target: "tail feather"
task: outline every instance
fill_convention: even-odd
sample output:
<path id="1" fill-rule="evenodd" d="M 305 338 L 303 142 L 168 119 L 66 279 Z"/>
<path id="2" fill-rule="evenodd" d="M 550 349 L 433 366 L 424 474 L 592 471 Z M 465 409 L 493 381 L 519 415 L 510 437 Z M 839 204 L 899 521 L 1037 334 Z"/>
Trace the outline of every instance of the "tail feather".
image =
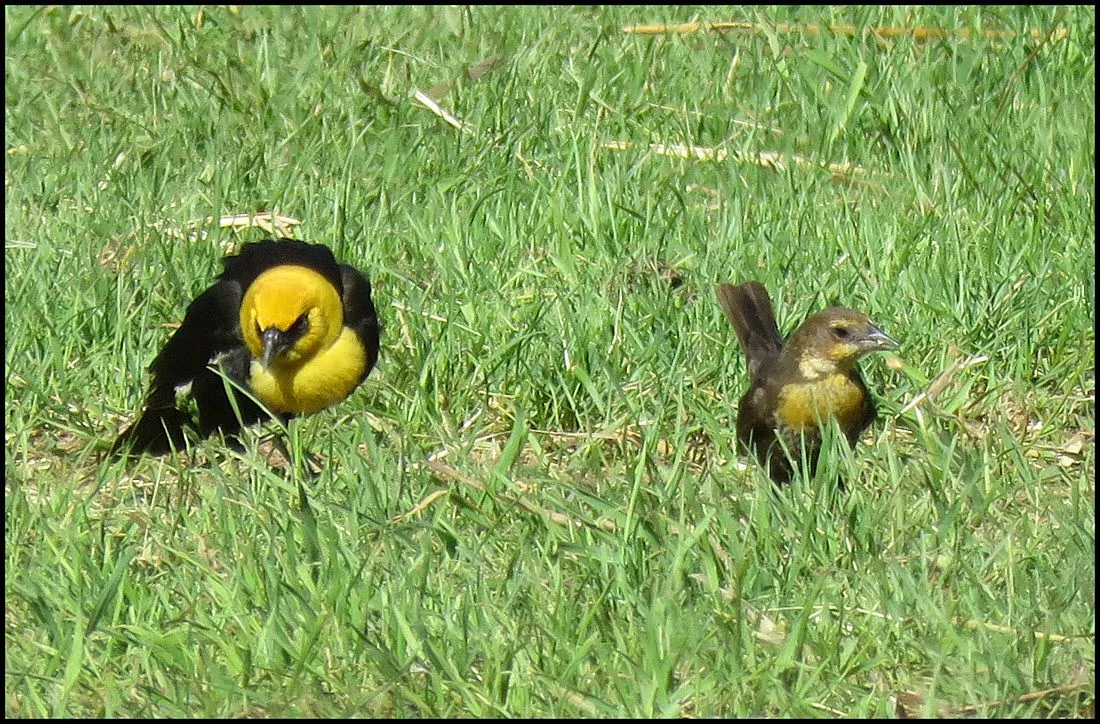
<path id="1" fill-rule="evenodd" d="M 763 285 L 755 280 L 737 285 L 719 284 L 717 291 L 718 301 L 733 327 L 746 356 L 750 378 L 755 380 L 760 369 L 778 357 L 783 348 L 783 339 L 779 331 L 769 296 Z"/>
<path id="2" fill-rule="evenodd" d="M 174 394 L 168 398 L 154 391 L 146 401 L 145 407 L 139 419 L 120 434 L 112 446 L 109 454 L 113 455 L 127 451 L 135 455 L 145 452 L 156 455 L 160 455 L 182 449 L 185 444 L 184 430 L 195 426 L 190 414 L 174 406 Z"/>

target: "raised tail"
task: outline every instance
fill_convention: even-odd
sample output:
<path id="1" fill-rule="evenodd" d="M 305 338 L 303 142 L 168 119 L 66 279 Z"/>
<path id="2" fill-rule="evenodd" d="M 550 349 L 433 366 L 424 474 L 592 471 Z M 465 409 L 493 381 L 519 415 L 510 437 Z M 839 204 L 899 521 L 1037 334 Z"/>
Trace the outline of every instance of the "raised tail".
<path id="1" fill-rule="evenodd" d="M 733 326 L 746 357 L 750 379 L 756 379 L 760 368 L 774 360 L 783 349 L 783 339 L 778 329 L 772 305 L 768 293 L 762 284 L 756 281 L 750 281 L 737 285 L 719 284 L 716 293 L 720 305 Z"/>

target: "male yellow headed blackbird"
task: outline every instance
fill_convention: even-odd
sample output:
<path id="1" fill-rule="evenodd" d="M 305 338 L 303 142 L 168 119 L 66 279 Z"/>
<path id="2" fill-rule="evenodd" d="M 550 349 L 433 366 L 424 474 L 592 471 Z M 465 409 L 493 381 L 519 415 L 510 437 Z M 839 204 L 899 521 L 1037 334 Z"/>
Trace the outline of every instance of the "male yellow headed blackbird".
<path id="1" fill-rule="evenodd" d="M 876 418 L 875 406 L 855 364 L 860 356 L 871 351 L 895 349 L 898 345 L 864 314 L 840 307 L 828 308 L 809 317 L 785 342 L 779 332 L 768 292 L 759 282 L 751 281 L 735 286 L 721 283 L 716 290 L 719 303 L 733 325 L 746 357 L 751 386 L 739 401 L 736 430 L 741 449 L 753 453 L 778 485 L 789 482 L 804 453 L 813 476 L 822 443 L 822 424 L 834 418 L 850 444 L 854 444 L 860 435 Z M 791 456 L 783 452 L 784 443 Z"/>
<path id="2" fill-rule="evenodd" d="M 265 419 L 263 410 L 245 395 L 235 393 L 211 367 L 219 367 L 224 375 L 246 389 L 284 420 L 299 414 L 313 413 L 344 400 L 366 377 L 378 359 L 379 329 L 368 279 L 354 268 L 337 263 L 327 246 L 280 238 L 243 245 L 237 255 L 225 257 L 217 282 L 190 303 L 183 322 L 151 364 L 152 382 L 141 417 L 120 435 L 111 450 L 161 454 L 184 447 L 184 428 L 194 426 L 191 415 L 175 406 L 177 389 L 188 386 L 198 409 L 198 432 L 205 437 L 219 430 L 232 437 L 244 425 Z"/>

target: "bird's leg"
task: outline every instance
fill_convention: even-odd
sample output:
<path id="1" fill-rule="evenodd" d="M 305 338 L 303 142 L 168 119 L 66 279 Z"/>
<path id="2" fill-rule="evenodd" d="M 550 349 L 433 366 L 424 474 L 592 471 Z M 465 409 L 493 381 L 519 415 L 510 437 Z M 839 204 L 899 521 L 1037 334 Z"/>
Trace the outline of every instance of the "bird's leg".
<path id="1" fill-rule="evenodd" d="M 323 469 L 320 459 L 308 450 L 304 450 L 300 445 L 288 446 L 286 439 L 278 433 L 274 433 L 273 444 L 285 458 L 292 470 L 301 473 L 301 478 L 314 480 L 319 476 Z M 296 438 L 295 434 L 290 432 L 290 426 L 287 425 L 288 434 Z"/>

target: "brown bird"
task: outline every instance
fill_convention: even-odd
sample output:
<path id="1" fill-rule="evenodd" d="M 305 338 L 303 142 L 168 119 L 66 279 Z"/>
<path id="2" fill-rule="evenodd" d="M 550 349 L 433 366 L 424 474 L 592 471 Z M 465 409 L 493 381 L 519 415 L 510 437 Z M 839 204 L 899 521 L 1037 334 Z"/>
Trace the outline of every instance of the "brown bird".
<path id="1" fill-rule="evenodd" d="M 835 306 L 812 315 L 785 342 L 779 331 L 769 296 L 762 283 L 751 281 L 738 285 L 720 284 L 717 289 L 717 299 L 734 328 L 746 358 L 751 386 L 739 401 L 736 428 L 740 448 L 753 454 L 777 484 L 789 483 L 804 455 L 813 476 L 822 444 L 822 425 L 834 418 L 850 444 L 854 444 L 862 432 L 876 419 L 876 407 L 855 363 L 864 353 L 897 348 L 897 343 L 880 329 L 863 313 Z"/>

